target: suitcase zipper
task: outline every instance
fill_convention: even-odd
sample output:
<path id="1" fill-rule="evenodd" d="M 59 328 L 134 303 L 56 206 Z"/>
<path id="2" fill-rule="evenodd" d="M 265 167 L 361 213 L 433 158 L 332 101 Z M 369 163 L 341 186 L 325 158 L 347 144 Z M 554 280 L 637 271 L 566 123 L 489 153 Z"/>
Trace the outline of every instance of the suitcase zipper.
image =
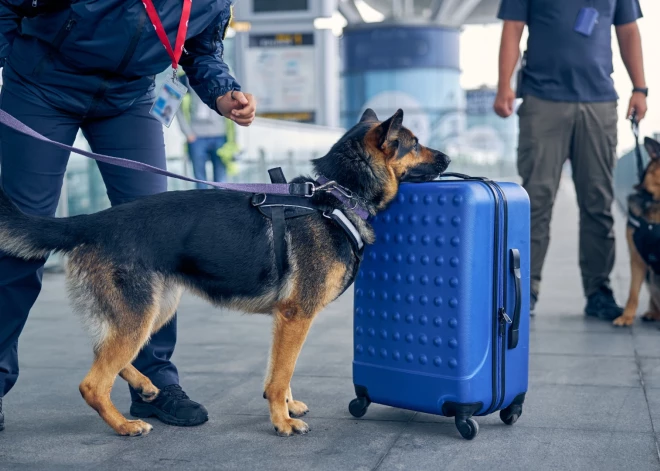
<path id="1" fill-rule="evenodd" d="M 499 352 L 501 344 L 500 332 L 499 305 L 499 262 L 500 258 L 499 254 L 500 250 L 500 204 L 499 195 L 490 181 L 481 180 L 489 189 L 493 195 L 495 203 L 494 238 L 493 297 L 493 328 L 492 341 L 493 345 L 492 356 L 492 394 L 491 403 L 485 413 L 488 414 L 492 412 L 498 401 L 499 395 L 498 387 L 500 383 Z"/>
<path id="2" fill-rule="evenodd" d="M 491 413 L 497 410 L 504 401 L 505 391 L 505 370 L 506 330 L 505 326 L 507 317 L 511 321 L 505 310 L 505 300 L 507 273 L 506 268 L 506 257 L 508 205 L 504 194 L 496 183 L 491 181 L 482 181 L 489 187 L 495 199 L 495 241 L 494 248 L 495 252 L 494 263 L 494 292 L 493 299 L 494 307 L 493 340 L 493 387 L 492 402 L 486 413 Z M 500 216 L 503 216 L 502 231 L 502 236 L 500 240 Z"/>
<path id="3" fill-rule="evenodd" d="M 486 185 L 490 190 L 495 200 L 494 249 L 493 286 L 493 325 L 492 342 L 493 346 L 492 355 L 493 359 L 492 366 L 492 399 L 489 408 L 482 415 L 487 415 L 499 409 L 505 399 L 505 379 L 506 325 L 511 319 L 506 312 L 506 290 L 508 273 L 506 269 L 507 258 L 508 220 L 508 206 L 505 194 L 496 182 L 480 177 L 471 177 L 467 175 L 455 173 L 446 173 L 445 176 L 454 176 L 465 180 L 478 181 Z M 504 222 L 503 227 L 502 241 L 500 246 L 500 196 L 502 200 Z"/>
<path id="4" fill-rule="evenodd" d="M 502 200 L 503 218 L 503 230 L 502 247 L 500 252 L 501 260 L 501 278 L 501 292 L 501 305 L 500 309 L 501 313 L 502 321 L 500 325 L 500 337 L 501 341 L 500 350 L 501 359 L 500 374 L 501 388 L 499 401 L 494 411 L 500 409 L 505 399 L 506 349 L 506 323 L 512 322 L 506 312 L 507 298 L 507 282 L 508 278 L 507 263 L 508 223 L 508 205 L 506 196 L 499 185 L 493 184 L 501 195 Z"/>

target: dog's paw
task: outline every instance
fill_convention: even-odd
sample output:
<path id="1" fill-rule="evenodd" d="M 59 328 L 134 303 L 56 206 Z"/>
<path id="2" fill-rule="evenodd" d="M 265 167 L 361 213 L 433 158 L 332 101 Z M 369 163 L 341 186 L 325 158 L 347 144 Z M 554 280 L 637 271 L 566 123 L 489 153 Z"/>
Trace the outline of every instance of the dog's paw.
<path id="1" fill-rule="evenodd" d="M 634 321 L 634 316 L 631 316 L 623 315 L 613 320 L 613 325 L 618 326 L 629 326 L 633 325 Z"/>
<path id="2" fill-rule="evenodd" d="M 125 422 L 119 426 L 117 431 L 119 435 L 126 436 L 139 436 L 146 435 L 154 428 L 149 424 L 141 420 L 132 420 Z"/>
<path id="3" fill-rule="evenodd" d="M 293 400 L 289 400 L 287 403 L 290 417 L 294 418 L 301 417 L 308 413 L 309 411 L 308 407 L 304 403 L 300 401 Z"/>
<path id="4" fill-rule="evenodd" d="M 304 421 L 290 418 L 280 423 L 274 425 L 275 431 L 277 435 L 282 437 L 286 437 L 290 436 L 294 434 L 307 434 L 310 430 L 309 426 Z"/>

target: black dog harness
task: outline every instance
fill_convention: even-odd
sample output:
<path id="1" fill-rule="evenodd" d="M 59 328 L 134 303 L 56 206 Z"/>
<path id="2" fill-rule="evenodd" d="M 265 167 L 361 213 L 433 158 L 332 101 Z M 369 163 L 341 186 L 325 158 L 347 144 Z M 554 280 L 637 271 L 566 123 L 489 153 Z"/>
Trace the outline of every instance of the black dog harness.
<path id="1" fill-rule="evenodd" d="M 660 223 L 651 223 L 641 216 L 634 215 L 629 208 L 628 217 L 628 226 L 634 229 L 633 234 L 633 241 L 637 250 L 644 261 L 656 274 L 660 275 Z"/>
<path id="2" fill-rule="evenodd" d="M 252 205 L 259 209 L 260 213 L 272 220 L 274 250 L 277 269 L 280 278 L 284 274 L 286 258 L 285 233 L 285 220 L 308 215 L 317 211 L 322 212 L 324 217 L 331 219 L 344 230 L 351 244 L 355 256 L 361 261 L 364 249 L 364 243 L 357 229 L 340 209 L 335 209 L 330 212 L 315 205 L 311 200 L 311 196 L 319 191 L 325 191 L 336 197 L 346 209 L 354 210 L 364 221 L 368 218 L 369 214 L 356 197 L 347 189 L 323 177 L 319 177 L 316 184 L 309 184 L 311 189 L 305 196 L 293 195 L 279 195 L 259 193 L 252 196 Z M 268 170 L 271 182 L 275 184 L 287 184 L 286 179 L 280 167 Z M 350 280 L 345 289 L 354 281 L 360 263 L 356 263 Z"/>

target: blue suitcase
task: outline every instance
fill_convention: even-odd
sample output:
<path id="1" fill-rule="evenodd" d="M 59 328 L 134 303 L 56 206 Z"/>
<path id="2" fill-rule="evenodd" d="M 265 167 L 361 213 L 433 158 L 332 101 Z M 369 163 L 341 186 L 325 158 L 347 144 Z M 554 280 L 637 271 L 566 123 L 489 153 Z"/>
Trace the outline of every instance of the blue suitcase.
<path id="1" fill-rule="evenodd" d="M 464 438 L 471 439 L 478 434 L 478 423 L 471 417 L 487 415 L 498 411 L 505 424 L 512 425 L 521 414 L 528 382 L 529 336 L 529 273 L 530 207 L 527 192 L 515 183 L 500 183 L 458 174 L 444 174 L 457 179 L 402 185 L 395 201 L 373 220 L 377 241 L 366 249 L 354 288 L 354 346 L 353 379 L 357 398 L 350 403 L 349 410 L 354 417 L 364 416 L 371 402 L 455 418 L 456 427 Z"/>

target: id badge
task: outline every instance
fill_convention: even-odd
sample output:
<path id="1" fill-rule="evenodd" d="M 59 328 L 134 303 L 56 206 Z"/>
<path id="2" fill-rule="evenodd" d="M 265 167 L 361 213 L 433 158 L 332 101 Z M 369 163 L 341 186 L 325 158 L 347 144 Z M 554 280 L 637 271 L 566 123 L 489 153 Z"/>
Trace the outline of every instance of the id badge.
<path id="1" fill-rule="evenodd" d="M 160 121 L 163 125 L 169 128 L 187 92 L 187 87 L 173 77 L 168 77 L 163 84 L 149 113 Z"/>
<path id="2" fill-rule="evenodd" d="M 574 31 L 587 37 L 591 36 L 592 33 L 595 26 L 598 23 L 599 11 L 592 7 L 582 7 L 579 12 L 575 22 Z"/>

